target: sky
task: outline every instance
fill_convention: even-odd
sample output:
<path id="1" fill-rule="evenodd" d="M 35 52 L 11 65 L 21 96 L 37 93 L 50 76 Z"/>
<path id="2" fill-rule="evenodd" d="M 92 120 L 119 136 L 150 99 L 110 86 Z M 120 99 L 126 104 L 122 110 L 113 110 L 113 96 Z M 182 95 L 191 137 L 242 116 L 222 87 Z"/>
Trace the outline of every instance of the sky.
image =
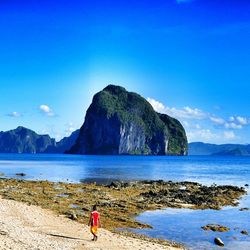
<path id="1" fill-rule="evenodd" d="M 91 102 L 93 95 L 109 84 L 121 85 L 130 91 L 137 92 L 147 99 L 157 111 L 168 114 L 180 120 L 185 128 L 189 141 L 200 141 L 220 144 L 225 143 L 250 143 L 250 0 L 154 0 L 122 1 L 94 0 L 88 1 L 66 0 L 23 1 L 0 0 L 0 131 L 6 131 L 22 125 L 41 134 L 48 134 L 58 140 L 68 135 L 83 124 L 86 111 Z"/>

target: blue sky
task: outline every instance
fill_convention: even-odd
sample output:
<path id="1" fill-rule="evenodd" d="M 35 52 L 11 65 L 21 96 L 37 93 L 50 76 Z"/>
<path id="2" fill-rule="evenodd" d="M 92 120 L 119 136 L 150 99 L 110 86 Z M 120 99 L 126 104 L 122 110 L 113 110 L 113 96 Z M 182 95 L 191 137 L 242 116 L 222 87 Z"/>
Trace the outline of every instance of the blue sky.
<path id="1" fill-rule="evenodd" d="M 58 140 L 83 124 L 86 110 L 91 102 L 92 95 L 110 83 L 125 86 L 128 90 L 137 92 L 149 100 L 156 110 L 169 114 L 180 119 L 186 130 L 190 141 L 201 141 L 219 143 L 250 143 L 250 73 L 250 2 L 246 0 L 209 1 L 205 0 L 119 1 L 96 0 L 88 1 L 46 1 L 0 1 L 0 94 L 0 130 L 6 131 L 21 125 L 32 129 L 39 133 L 47 133 Z"/>

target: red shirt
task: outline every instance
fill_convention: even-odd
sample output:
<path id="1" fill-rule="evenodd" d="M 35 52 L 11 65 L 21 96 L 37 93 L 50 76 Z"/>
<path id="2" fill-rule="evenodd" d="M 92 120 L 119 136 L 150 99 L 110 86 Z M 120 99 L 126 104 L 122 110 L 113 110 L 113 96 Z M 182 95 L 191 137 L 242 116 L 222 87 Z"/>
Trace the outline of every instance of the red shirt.
<path id="1" fill-rule="evenodd" d="M 91 225 L 94 226 L 98 226 L 99 213 L 97 211 L 93 211 L 92 213 L 91 211 Z"/>

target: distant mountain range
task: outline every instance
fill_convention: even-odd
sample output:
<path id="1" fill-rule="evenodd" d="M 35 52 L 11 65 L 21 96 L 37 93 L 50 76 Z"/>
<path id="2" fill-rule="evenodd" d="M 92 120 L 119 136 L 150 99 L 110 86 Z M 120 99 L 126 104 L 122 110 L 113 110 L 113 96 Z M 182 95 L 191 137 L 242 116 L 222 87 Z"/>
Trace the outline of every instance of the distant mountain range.
<path id="1" fill-rule="evenodd" d="M 250 156 L 250 144 L 246 145 L 238 144 L 223 144 L 219 145 L 206 143 L 200 142 L 191 142 L 193 143 L 189 143 L 189 155 L 213 155 L 232 156 Z"/>
<path id="2" fill-rule="evenodd" d="M 39 135 L 33 131 L 24 127 L 19 126 L 15 129 L 8 131 L 4 132 L 0 132 L 0 153 L 58 153 L 63 153 L 67 150 L 71 148 L 79 134 L 79 130 L 77 130 L 68 137 L 63 138 L 61 141 L 57 142 L 52 138 L 48 135 Z"/>

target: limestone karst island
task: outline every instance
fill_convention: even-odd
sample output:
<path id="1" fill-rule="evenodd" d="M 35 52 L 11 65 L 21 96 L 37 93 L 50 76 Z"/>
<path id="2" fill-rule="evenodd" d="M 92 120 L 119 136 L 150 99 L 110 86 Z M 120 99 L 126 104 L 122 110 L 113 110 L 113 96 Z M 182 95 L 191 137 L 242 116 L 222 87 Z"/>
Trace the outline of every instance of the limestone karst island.
<path id="1" fill-rule="evenodd" d="M 105 154 L 110 155 L 119 154 L 142 155 L 187 155 L 188 145 L 185 130 L 179 121 L 165 114 L 160 114 L 154 111 L 151 105 L 142 97 L 136 93 L 126 91 L 123 87 L 113 85 L 109 85 L 95 95 L 91 104 L 87 111 L 84 123 L 80 130 L 80 132 L 75 144 L 68 152 L 74 154 Z"/>

